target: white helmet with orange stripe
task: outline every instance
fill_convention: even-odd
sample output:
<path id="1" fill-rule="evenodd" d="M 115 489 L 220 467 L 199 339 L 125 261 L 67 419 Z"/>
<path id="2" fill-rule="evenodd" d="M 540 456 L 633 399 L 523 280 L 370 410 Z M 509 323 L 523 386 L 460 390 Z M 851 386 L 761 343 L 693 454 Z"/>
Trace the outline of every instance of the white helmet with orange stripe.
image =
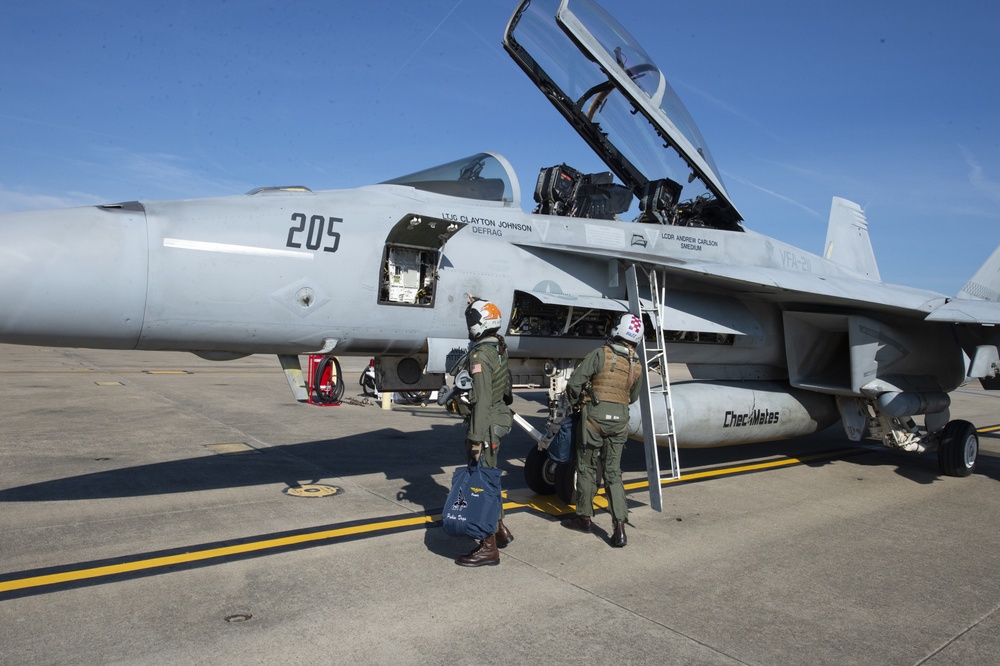
<path id="1" fill-rule="evenodd" d="M 487 333 L 498 331 L 501 325 L 502 314 L 499 308 L 494 303 L 474 297 L 470 297 L 470 302 L 465 313 L 470 339 L 475 340 Z"/>

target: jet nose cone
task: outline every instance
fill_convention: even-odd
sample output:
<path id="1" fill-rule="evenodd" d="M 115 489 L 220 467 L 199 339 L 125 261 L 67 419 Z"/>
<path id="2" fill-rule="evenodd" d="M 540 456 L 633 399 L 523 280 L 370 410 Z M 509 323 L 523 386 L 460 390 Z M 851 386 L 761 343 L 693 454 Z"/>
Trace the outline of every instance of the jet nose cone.
<path id="1" fill-rule="evenodd" d="M 0 342 L 24 344 L 116 348 L 133 348 L 138 340 L 145 303 L 146 277 L 148 260 L 145 212 L 135 207 L 94 207 L 6 214 L 0 215 Z"/>

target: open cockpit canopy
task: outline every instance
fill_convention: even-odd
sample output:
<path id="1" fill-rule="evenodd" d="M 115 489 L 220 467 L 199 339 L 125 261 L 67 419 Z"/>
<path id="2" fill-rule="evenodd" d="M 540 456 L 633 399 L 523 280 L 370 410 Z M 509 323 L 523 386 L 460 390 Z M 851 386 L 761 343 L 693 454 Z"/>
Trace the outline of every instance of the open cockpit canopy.
<path id="1" fill-rule="evenodd" d="M 504 38 L 505 49 L 614 173 L 641 200 L 648 221 L 686 224 L 696 210 L 699 225 L 738 230 L 742 217 L 731 203 L 711 154 L 694 121 L 657 66 L 636 40 L 593 0 L 524 0 L 511 18 Z"/>

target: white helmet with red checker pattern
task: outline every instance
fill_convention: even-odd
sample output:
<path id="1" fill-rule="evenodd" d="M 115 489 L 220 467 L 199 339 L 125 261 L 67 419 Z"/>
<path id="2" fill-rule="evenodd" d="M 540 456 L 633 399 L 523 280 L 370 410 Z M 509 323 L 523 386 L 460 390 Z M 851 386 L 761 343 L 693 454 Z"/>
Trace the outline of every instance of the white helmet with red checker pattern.
<path id="1" fill-rule="evenodd" d="M 618 338 L 637 346 L 643 337 L 643 324 L 640 318 L 630 313 L 622 315 L 619 322 L 612 332 L 612 338 Z"/>

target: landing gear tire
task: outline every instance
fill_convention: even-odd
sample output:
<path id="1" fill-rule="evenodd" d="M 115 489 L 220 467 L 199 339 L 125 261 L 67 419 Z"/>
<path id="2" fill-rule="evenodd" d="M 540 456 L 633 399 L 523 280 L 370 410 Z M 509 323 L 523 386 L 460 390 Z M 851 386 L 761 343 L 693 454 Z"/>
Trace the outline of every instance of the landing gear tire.
<path id="1" fill-rule="evenodd" d="M 955 420 L 947 423 L 942 432 L 938 449 L 938 458 L 940 471 L 946 476 L 967 477 L 973 473 L 977 462 L 979 445 L 977 431 L 972 423 L 962 420 Z"/>
<path id="2" fill-rule="evenodd" d="M 558 463 L 555 472 L 555 492 L 564 503 L 571 504 L 575 503 L 576 479 L 576 468 L 575 461 L 571 459 L 568 463 Z"/>
<path id="3" fill-rule="evenodd" d="M 540 495 L 550 495 L 556 492 L 556 463 L 550 459 L 547 452 L 533 445 L 526 457 L 524 469 L 525 480 L 528 487 L 534 492 Z"/>

